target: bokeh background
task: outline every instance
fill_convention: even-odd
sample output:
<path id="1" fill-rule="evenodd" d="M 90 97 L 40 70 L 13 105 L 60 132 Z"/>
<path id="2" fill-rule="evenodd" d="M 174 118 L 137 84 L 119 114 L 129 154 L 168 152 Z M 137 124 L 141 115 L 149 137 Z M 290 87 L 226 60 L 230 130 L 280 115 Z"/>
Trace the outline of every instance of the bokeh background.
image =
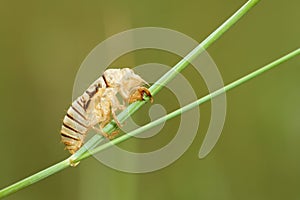
<path id="1" fill-rule="evenodd" d="M 133 28 L 151 26 L 169 28 L 186 34 L 200 42 L 247 1 L 242 0 L 182 1 L 123 1 L 119 0 L 103 1 L 39 1 L 35 0 L 21 1 L 1 0 L 0 5 L 0 86 L 1 90 L 0 141 L 0 188 L 4 187 L 66 158 L 68 154 L 60 142 L 59 132 L 62 119 L 72 100 L 72 91 L 74 79 L 82 61 L 93 48 L 102 41 L 115 34 Z M 103 165 L 93 158 L 87 159 L 75 168 L 69 168 L 10 196 L 6 199 L 74 199 L 125 199 L 248 199 L 299 199 L 300 163 L 300 106 L 299 56 L 283 64 L 279 67 L 227 93 L 227 117 L 221 138 L 209 156 L 202 160 L 197 159 L 199 148 L 207 129 L 210 117 L 210 102 L 201 106 L 201 121 L 198 134 L 192 145 L 182 157 L 170 166 L 155 172 L 144 174 L 129 174 L 111 169 Z M 226 84 L 299 47 L 300 25 L 300 2 L 296 0 L 285 1 L 262 1 L 207 50 L 218 66 Z M 174 65 L 180 58 L 162 51 L 147 50 L 128 54 L 115 61 L 113 66 L 133 66 L 144 63 L 153 62 Z M 145 141 L 127 141 L 128 148 L 133 144 L 132 150 L 139 152 L 163 142 L 167 142 L 170 136 L 160 137 L 149 139 L 148 145 L 141 145 Z M 189 79 L 200 97 L 206 94 L 207 90 L 203 81 L 193 77 L 193 70 L 188 68 L 182 73 Z M 170 105 L 167 91 L 158 95 L 155 102 Z M 175 119 L 170 121 L 166 131 L 171 134 L 179 121 Z M 137 113 L 137 121 L 145 118 L 143 113 Z M 172 106 L 168 110 L 176 109 L 176 100 Z M 141 125 L 146 121 L 140 120 Z"/>

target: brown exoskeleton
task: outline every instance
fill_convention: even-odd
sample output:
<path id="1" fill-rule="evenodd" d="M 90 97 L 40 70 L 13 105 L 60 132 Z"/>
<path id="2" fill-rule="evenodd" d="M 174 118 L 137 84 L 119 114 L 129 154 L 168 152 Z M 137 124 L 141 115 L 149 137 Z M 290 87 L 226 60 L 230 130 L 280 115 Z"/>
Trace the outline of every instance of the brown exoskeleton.
<path id="1" fill-rule="evenodd" d="M 67 113 L 63 121 L 61 133 L 62 142 L 66 145 L 66 149 L 73 155 L 83 144 L 87 132 L 91 129 L 99 130 L 102 135 L 110 139 L 115 133 L 109 135 L 103 132 L 102 128 L 110 122 L 112 116 L 117 125 L 121 127 L 121 125 L 116 116 L 116 111 L 125 109 L 125 102 L 132 103 L 136 101 L 144 100 L 143 98 L 145 94 L 150 97 L 151 102 L 153 101 L 152 96 L 149 90 L 141 85 L 148 84 L 141 77 L 128 68 L 121 69 L 109 69 L 104 72 L 102 76 L 95 81 L 83 94 L 75 100 L 67 111 Z M 117 94 L 119 94 L 123 100 L 122 104 L 118 101 Z M 99 127 L 95 126 L 99 125 Z"/>

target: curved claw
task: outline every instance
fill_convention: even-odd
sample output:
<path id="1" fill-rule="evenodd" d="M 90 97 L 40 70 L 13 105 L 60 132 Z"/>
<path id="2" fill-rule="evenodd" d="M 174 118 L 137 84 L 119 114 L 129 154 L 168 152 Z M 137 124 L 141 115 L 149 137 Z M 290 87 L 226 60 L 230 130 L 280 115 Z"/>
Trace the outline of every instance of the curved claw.
<path id="1" fill-rule="evenodd" d="M 136 101 L 141 101 L 144 100 L 142 101 L 146 100 L 144 98 L 144 94 L 146 94 L 149 98 L 150 96 L 150 102 L 153 103 L 153 98 L 150 92 L 147 88 L 143 87 L 139 87 L 138 89 L 133 92 L 130 96 L 128 100 L 129 103 L 132 103 Z"/>

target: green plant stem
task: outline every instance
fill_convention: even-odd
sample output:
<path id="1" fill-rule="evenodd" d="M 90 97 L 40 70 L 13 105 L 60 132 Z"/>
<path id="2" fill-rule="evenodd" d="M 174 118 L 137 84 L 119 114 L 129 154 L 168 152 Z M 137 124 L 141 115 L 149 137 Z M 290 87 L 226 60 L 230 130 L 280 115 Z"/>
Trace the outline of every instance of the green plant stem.
<path id="1" fill-rule="evenodd" d="M 151 94 L 155 95 L 158 92 L 180 72 L 192 61 L 211 45 L 219 38 L 230 28 L 243 16 L 254 6 L 260 1 L 258 0 L 250 0 L 245 4 L 229 18 L 220 26 L 213 32 L 203 41 L 187 55 L 179 62 L 168 72 L 165 74 L 150 88 Z"/>
<path id="2" fill-rule="evenodd" d="M 181 71 L 193 60 L 219 38 L 243 16 L 255 5 L 260 1 L 258 0 L 250 0 L 245 4 L 235 13 L 193 50 L 184 58 L 178 63 L 168 72 L 155 83 L 149 90 L 154 95 L 157 93 Z M 81 148 L 74 154 L 67 159 L 56 164 L 50 167 L 31 176 L 20 181 L 1 190 L 0 191 L 0 198 L 8 195 L 26 187 L 51 175 L 58 172 L 71 165 L 75 162 L 83 159 L 83 155 L 86 155 L 87 150 L 92 149 L 103 139 L 100 135 L 95 135 Z M 122 123 L 145 103 L 145 101 L 140 101 L 142 102 L 137 102 L 127 107 L 127 109 L 118 115 L 118 120 Z M 117 124 L 113 121 L 103 128 L 106 133 L 110 133 L 117 128 Z"/>
<path id="3" fill-rule="evenodd" d="M 210 100 L 215 97 L 236 87 L 252 79 L 265 72 L 294 57 L 300 54 L 300 47 L 298 49 L 284 56 L 261 68 L 233 82 L 220 89 L 219 89 L 214 92 L 203 97 L 202 98 L 164 116 L 145 125 L 131 132 L 119 137 L 92 150 L 88 151 L 78 158 L 77 161 L 80 161 L 92 155 L 113 145 L 117 144 L 126 140 L 135 135 L 137 135 L 149 129 L 162 123 L 179 115 L 184 112 L 185 112 Z M 70 158 L 62 161 L 44 170 L 39 172 L 16 183 L 1 190 L 0 193 L 0 198 L 8 195 L 19 190 L 20 188 L 25 187 L 38 181 L 51 175 L 52 174 L 57 172 L 69 166 Z"/>
<path id="4" fill-rule="evenodd" d="M 16 192 L 22 188 L 26 187 L 47 177 L 51 175 L 68 167 L 69 167 L 70 163 L 69 159 L 66 159 L 51 166 L 39 172 L 20 181 L 1 190 L 0 191 L 0 198 L 3 197 L 4 197 L 12 193 Z"/>
<path id="5" fill-rule="evenodd" d="M 206 102 L 217 96 L 226 92 L 242 84 L 267 71 L 292 58 L 299 54 L 300 54 L 300 48 L 282 57 L 263 67 L 237 80 L 229 84 L 224 87 L 217 90 L 191 103 L 168 114 L 145 125 L 117 138 L 83 154 L 78 160 L 81 160 L 112 146 L 124 141 L 128 139 L 133 136 L 143 133 L 143 132 L 152 128 L 167 121 L 168 120 L 173 118 L 187 111 L 192 109 L 197 106 Z"/>
<path id="6" fill-rule="evenodd" d="M 220 26 L 213 32 L 202 42 L 187 55 L 181 60 L 169 71 L 165 74 L 149 88 L 150 91 L 153 96 L 156 94 L 191 62 L 219 38 L 231 27 L 244 15 L 255 5 L 260 1 L 258 0 L 250 0 L 245 4 L 228 19 Z M 82 148 L 78 151 L 72 156 L 72 160 L 77 161 L 79 157 L 80 157 L 89 150 L 91 149 L 103 140 L 103 137 L 97 135 L 92 138 L 86 143 L 84 148 Z M 122 112 L 118 115 L 118 120 L 122 123 L 143 105 L 147 102 L 147 98 L 146 101 L 142 101 L 134 103 L 127 107 L 127 109 Z M 113 131 L 117 128 L 116 123 L 112 121 L 112 122 L 107 125 L 103 130 L 104 132 L 109 133 Z"/>

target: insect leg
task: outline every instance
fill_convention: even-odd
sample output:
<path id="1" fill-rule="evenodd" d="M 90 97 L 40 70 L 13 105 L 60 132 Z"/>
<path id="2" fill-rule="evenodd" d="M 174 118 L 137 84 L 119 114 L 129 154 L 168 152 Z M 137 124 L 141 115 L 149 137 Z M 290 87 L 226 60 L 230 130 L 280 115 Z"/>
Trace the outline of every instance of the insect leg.
<path id="1" fill-rule="evenodd" d="M 102 135 L 103 137 L 110 139 L 109 136 L 110 138 L 110 135 L 104 132 L 101 127 L 99 128 L 98 128 L 94 126 L 91 128 L 96 131 L 98 133 Z"/>
<path id="2" fill-rule="evenodd" d="M 116 123 L 118 127 L 122 127 L 122 125 L 119 121 L 114 110 L 112 110 L 112 114 L 113 118 Z"/>
<path id="3" fill-rule="evenodd" d="M 107 125 L 109 121 L 105 121 L 100 124 L 100 129 L 97 130 L 100 130 L 101 135 L 102 135 L 108 139 L 110 139 L 110 140 L 114 138 L 119 132 L 118 130 L 114 131 L 113 132 L 109 134 L 105 133 L 102 129 Z"/>
<path id="4" fill-rule="evenodd" d="M 120 131 L 119 130 L 115 130 L 117 131 L 113 131 L 109 136 L 109 139 L 113 139 L 117 136 L 115 135 L 118 135 Z"/>
<path id="5" fill-rule="evenodd" d="M 144 98 L 144 94 L 145 94 L 149 97 L 150 97 L 151 104 L 153 102 L 153 98 L 150 92 L 147 88 L 143 87 L 138 87 L 134 92 L 133 91 L 129 97 L 128 102 L 131 103 L 135 102 L 136 101 L 140 101 L 145 100 Z"/>
<path id="6" fill-rule="evenodd" d="M 99 123 L 99 128 L 98 128 L 94 126 L 93 125 L 93 129 L 103 136 L 108 139 L 113 139 L 114 137 L 118 132 L 119 131 L 115 131 L 109 134 L 103 131 L 103 128 L 110 122 L 111 118 L 110 116 L 111 114 L 111 108 L 108 108 L 107 106 L 107 111 L 110 111 L 110 112 L 107 112 L 103 113 L 102 111 L 102 113 L 104 116 L 104 120 L 100 122 Z M 119 123 L 118 120 L 115 120 L 118 126 Z M 99 112 L 101 112 L 100 109 Z"/>
<path id="7" fill-rule="evenodd" d="M 116 111 L 119 110 L 124 110 L 126 108 L 125 105 L 120 104 L 119 100 L 118 100 L 117 96 L 113 96 L 111 99 L 111 113 L 113 117 L 114 120 L 118 126 L 118 127 L 122 127 L 122 125 L 119 121 L 116 115 Z"/>

